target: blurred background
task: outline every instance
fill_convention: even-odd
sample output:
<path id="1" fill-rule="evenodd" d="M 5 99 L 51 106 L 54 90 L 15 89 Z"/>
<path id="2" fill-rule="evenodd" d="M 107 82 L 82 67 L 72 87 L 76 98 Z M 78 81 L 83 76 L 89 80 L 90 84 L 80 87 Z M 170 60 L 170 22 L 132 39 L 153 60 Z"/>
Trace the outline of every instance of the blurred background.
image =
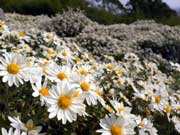
<path id="1" fill-rule="evenodd" d="M 180 23 L 180 0 L 0 0 L 0 7 L 6 12 L 10 12 L 10 13 L 14 12 L 27 15 L 38 15 L 45 14 L 51 16 L 55 14 L 60 12 L 61 13 L 69 8 L 77 9 L 78 8 L 84 11 L 86 15 L 94 21 L 96 21 L 100 23 L 101 24 L 106 24 L 125 23 L 129 24 L 137 20 L 146 19 L 153 19 L 161 23 L 171 25 L 179 25 Z"/>

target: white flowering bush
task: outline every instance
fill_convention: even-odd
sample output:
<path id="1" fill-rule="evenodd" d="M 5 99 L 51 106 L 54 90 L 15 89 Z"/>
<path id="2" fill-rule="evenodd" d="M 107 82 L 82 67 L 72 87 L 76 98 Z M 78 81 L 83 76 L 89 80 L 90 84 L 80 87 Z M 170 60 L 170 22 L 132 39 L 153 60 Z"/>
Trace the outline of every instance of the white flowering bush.
<path id="1" fill-rule="evenodd" d="M 22 31 L 29 32 L 30 30 L 41 31 L 56 32 L 59 36 L 64 37 L 70 37 L 74 40 L 81 46 L 90 51 L 95 56 L 95 58 L 100 60 L 104 59 L 104 55 L 116 55 L 123 52 L 125 53 L 129 52 L 133 52 L 142 53 L 143 55 L 147 55 L 147 59 L 151 57 L 149 51 L 155 54 L 160 54 L 164 58 L 176 62 L 180 61 L 180 57 L 179 53 L 180 49 L 180 40 L 179 36 L 180 32 L 180 27 L 176 26 L 172 27 L 170 26 L 157 23 L 154 21 L 145 20 L 137 21 L 131 24 L 122 24 L 106 25 L 102 25 L 92 21 L 88 18 L 86 16 L 83 12 L 78 10 L 77 11 L 69 10 L 62 14 L 58 14 L 54 17 L 49 17 L 45 15 L 37 16 L 24 15 L 14 14 L 6 14 L 8 22 L 8 26 L 13 29 L 16 29 Z M 157 59 L 153 57 L 154 60 Z"/>
<path id="2" fill-rule="evenodd" d="M 171 63 L 172 73 L 164 73 L 160 71 L 158 65 L 150 61 L 140 59 L 135 53 L 128 53 L 123 56 L 121 60 L 115 61 L 113 57 L 105 56 L 107 60 L 106 63 L 94 60 L 92 55 L 83 50 L 74 42 L 68 42 L 63 39 L 58 37 L 55 33 L 40 32 L 36 34 L 10 30 L 3 21 L 0 21 L 0 81 L 0 106 L 1 110 L 0 115 L 0 123 L 2 135 L 54 135 L 65 134 L 70 135 L 75 134 L 83 134 L 122 135 L 175 135 L 180 133 L 180 98 L 179 85 L 173 74 L 180 75 L 179 63 Z"/>

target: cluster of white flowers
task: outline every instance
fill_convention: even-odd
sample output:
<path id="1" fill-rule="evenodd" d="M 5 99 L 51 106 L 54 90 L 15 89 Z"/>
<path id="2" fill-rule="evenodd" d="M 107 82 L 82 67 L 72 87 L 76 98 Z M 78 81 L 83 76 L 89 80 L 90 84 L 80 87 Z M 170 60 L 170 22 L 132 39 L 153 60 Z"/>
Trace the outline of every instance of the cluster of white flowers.
<path id="1" fill-rule="evenodd" d="M 169 85 L 173 79 L 160 71 L 155 63 L 147 61 L 141 61 L 135 53 L 127 53 L 124 57 L 122 61 L 115 61 L 109 57 L 111 62 L 109 63 L 97 63 L 90 54 L 82 51 L 74 42 L 69 45 L 54 33 L 43 32 L 35 36 L 34 35 L 23 32 L 10 31 L 3 21 L 0 21 L 0 38 L 1 42 L 0 59 L 0 75 L 2 78 L 2 82 L 9 87 L 15 87 L 17 91 L 20 86 L 29 83 L 32 91 L 32 99 L 39 97 L 41 108 L 47 108 L 49 119 L 56 119 L 63 124 L 71 123 L 78 120 L 79 117 L 90 117 L 87 107 L 93 107 L 98 105 L 107 112 L 104 118 L 100 120 L 100 126 L 103 128 L 96 131 L 105 135 L 132 135 L 136 134 L 143 135 L 157 135 L 158 133 L 157 127 L 154 126 L 155 124 L 156 117 L 160 116 L 165 119 L 170 123 L 174 123 L 174 128 L 179 132 L 180 99 L 179 91 L 172 90 Z M 15 116 L 7 116 L 11 124 L 9 131 L 2 127 L 2 135 L 43 135 L 42 126 L 36 126 L 31 119 L 25 123 L 20 120 L 23 116 L 19 115 Z"/>
<path id="2" fill-rule="evenodd" d="M 2 34 L 1 39 L 5 41 L 11 37 L 18 41 L 18 45 L 11 44 L 11 52 L 7 52 L 6 49 L 10 46 L 6 45 L 3 46 L 4 49 L 0 58 L 0 76 L 2 76 L 2 82 L 7 83 L 9 87 L 15 86 L 18 87 L 25 83 L 30 82 L 33 90 L 32 97 L 40 97 L 41 105 L 48 107 L 49 117 L 50 119 L 56 116 L 58 120 L 62 120 L 62 124 L 66 124 L 68 120 L 68 122 L 76 121 L 78 116 L 86 116 L 86 106 L 97 105 L 98 101 L 102 104 L 104 104 L 103 98 L 99 96 L 96 90 L 98 87 L 95 82 L 94 75 L 94 70 L 90 64 L 93 60 L 86 54 L 81 56 L 80 52 L 79 54 L 80 49 L 75 45 L 73 49 L 66 46 L 65 42 L 57 37 L 54 33 L 42 33 L 41 37 L 44 45 L 41 45 L 37 48 L 43 50 L 37 50 L 43 52 L 36 52 L 31 46 L 27 44 L 31 42 L 31 37 L 23 32 L 9 31 L 4 23 L 5 22 L 1 22 L 3 31 Z M 37 131 L 36 133 L 38 134 L 41 128 L 34 127 L 31 119 L 25 126 L 18 118 L 13 118 L 9 117 L 9 120 L 15 124 L 11 124 L 18 132 L 23 130 L 28 131 L 28 134 L 33 134 L 29 131 Z M 40 57 L 34 57 L 39 54 L 43 55 Z M 11 128 L 9 132 L 13 132 Z M 52 48 L 48 46 L 49 44 Z"/>
<path id="3" fill-rule="evenodd" d="M 42 16 L 25 16 L 17 14 L 7 14 L 7 17 L 10 21 L 9 25 L 15 29 L 19 29 L 29 31 L 30 29 L 39 30 L 46 30 L 50 32 L 53 31 L 57 32 L 57 34 L 67 37 L 71 37 L 75 40 L 81 44 L 79 45 L 84 47 L 92 52 L 92 54 L 97 55 L 97 59 L 102 59 L 106 55 L 110 55 L 123 52 L 125 53 L 130 51 L 135 52 L 136 50 L 139 54 L 144 49 L 148 51 L 152 49 L 155 53 L 162 54 L 163 58 L 167 58 L 173 60 L 179 61 L 179 44 L 180 40 L 179 36 L 180 32 L 180 27 L 178 26 L 172 27 L 167 25 L 159 24 L 154 21 L 144 20 L 138 21 L 131 24 L 123 24 L 105 25 L 101 25 L 97 23 L 92 21 L 81 12 L 77 12 L 70 10 L 62 14 L 58 14 L 54 17 Z"/>
<path id="4" fill-rule="evenodd" d="M 173 121 L 176 130 L 179 132 L 179 111 L 180 105 L 179 94 L 179 90 L 176 91 L 170 88 L 173 78 L 161 72 L 158 68 L 156 64 L 148 61 L 140 61 L 138 57 L 134 53 L 130 53 L 125 55 L 124 59 L 120 62 L 112 62 L 100 67 L 102 72 L 99 76 L 104 80 L 102 84 L 105 89 L 104 93 L 110 98 L 110 104 L 106 104 L 106 108 L 110 113 L 110 115 L 101 120 L 100 124 L 102 129 L 97 131 L 103 134 L 121 135 L 125 135 L 136 134 L 131 130 L 138 126 L 138 134 L 143 135 L 147 134 L 154 135 L 158 134 L 157 130 L 153 125 L 154 120 L 155 122 L 157 116 L 161 117 L 165 120 L 166 119 L 169 125 Z M 124 117 L 129 119 L 124 122 L 118 120 Z M 112 61 L 114 58 L 108 58 Z M 124 127 L 127 123 L 128 127 Z M 118 97 L 121 100 L 117 100 Z M 166 126 L 166 124 L 160 126 Z M 123 105 L 126 104 L 127 106 Z"/>

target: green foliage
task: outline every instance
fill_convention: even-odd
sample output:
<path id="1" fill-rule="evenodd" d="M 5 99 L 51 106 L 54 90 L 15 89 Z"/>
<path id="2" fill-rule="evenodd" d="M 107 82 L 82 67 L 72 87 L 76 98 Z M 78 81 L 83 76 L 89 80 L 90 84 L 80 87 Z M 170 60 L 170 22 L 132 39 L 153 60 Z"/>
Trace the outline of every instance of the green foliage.
<path id="1" fill-rule="evenodd" d="M 114 4 L 118 5 L 119 9 L 123 10 L 126 14 L 122 15 L 123 16 L 114 15 L 114 14 L 103 9 L 99 9 L 90 7 L 88 7 L 86 2 L 83 0 L 25 0 L 1 0 L 0 4 L 3 9 L 7 12 L 15 12 L 23 14 L 30 14 L 35 15 L 44 14 L 53 15 L 59 12 L 62 13 L 64 9 L 65 10 L 69 8 L 73 8 L 74 9 L 78 8 L 85 11 L 86 15 L 91 19 L 101 24 L 110 25 L 108 24 L 125 23 L 129 24 L 137 20 L 148 19 L 154 19 L 159 23 L 167 24 L 172 26 L 180 24 L 180 17 L 176 16 L 176 12 L 170 9 L 167 4 L 164 3 L 160 0 L 154 0 L 156 1 L 148 0 L 130 0 L 129 5 L 132 5 L 133 8 L 128 11 L 128 10 L 123 7 L 121 3 L 119 3 L 119 5 L 117 0 L 103 0 L 105 6 L 106 4 L 110 2 L 114 3 Z"/>
<path id="2" fill-rule="evenodd" d="M 11 0 L 5 1 L 7 0 L 2 0 L 1 5 L 2 8 L 7 12 L 17 12 L 23 14 L 33 14 L 31 15 L 46 14 L 51 15 L 56 13 L 58 12 L 62 12 L 63 9 L 67 9 L 69 7 L 75 8 L 79 8 L 81 9 L 85 6 L 85 2 L 82 0 L 75 0 L 77 1 L 71 0 L 37 0 L 26 0 L 28 1 L 20 0 Z"/>
<path id="3" fill-rule="evenodd" d="M 94 21 L 98 22 L 102 24 L 108 24 L 106 25 L 111 24 L 112 24 L 116 21 L 118 17 L 109 12 L 102 9 L 97 10 L 96 8 L 88 8 L 86 12 L 87 16 L 93 20 Z"/>
<path id="4" fill-rule="evenodd" d="M 162 0 L 130 0 L 128 3 L 128 5 L 131 5 L 132 9 L 130 9 L 130 13 L 132 14 L 139 15 L 139 14 L 149 18 L 149 17 L 152 18 L 158 18 L 174 16 L 176 15 L 176 12 L 169 7 L 166 3 L 162 2 Z"/>
<path id="5" fill-rule="evenodd" d="M 172 83 L 171 87 L 175 90 L 179 90 L 180 88 L 180 84 L 179 86 L 180 82 L 180 73 L 175 71 L 174 73 L 173 71 L 173 75 L 172 75 L 174 79 L 173 85 Z"/>

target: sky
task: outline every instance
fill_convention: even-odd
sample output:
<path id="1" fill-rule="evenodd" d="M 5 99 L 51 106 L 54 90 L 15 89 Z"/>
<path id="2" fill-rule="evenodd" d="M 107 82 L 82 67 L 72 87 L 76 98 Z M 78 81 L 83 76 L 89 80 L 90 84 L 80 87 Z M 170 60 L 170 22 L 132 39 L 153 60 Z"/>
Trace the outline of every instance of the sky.
<path id="1" fill-rule="evenodd" d="M 163 2 L 166 2 L 171 8 L 175 9 L 179 9 L 180 7 L 180 0 L 163 0 Z M 127 0 L 118 0 L 121 1 L 122 4 L 124 5 L 129 1 Z"/>
<path id="2" fill-rule="evenodd" d="M 172 8 L 175 9 L 180 8 L 180 0 L 162 0 L 165 2 Z"/>

